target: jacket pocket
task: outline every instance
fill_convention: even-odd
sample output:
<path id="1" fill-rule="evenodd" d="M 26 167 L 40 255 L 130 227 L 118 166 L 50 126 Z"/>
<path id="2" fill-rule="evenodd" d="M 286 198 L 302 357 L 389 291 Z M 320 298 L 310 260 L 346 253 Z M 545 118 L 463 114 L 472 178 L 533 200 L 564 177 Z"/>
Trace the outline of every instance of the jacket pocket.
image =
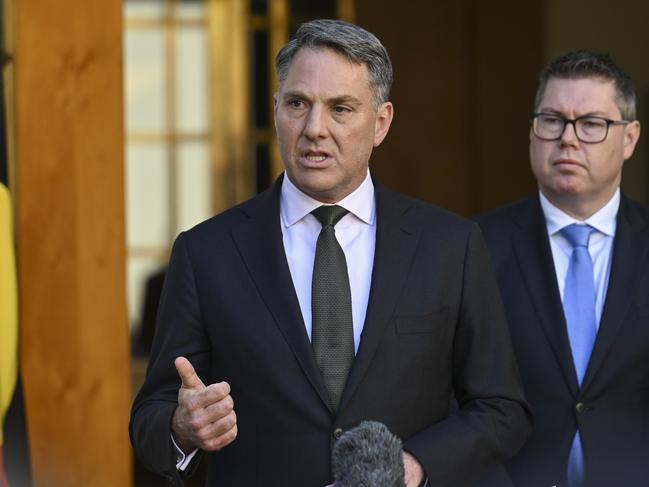
<path id="1" fill-rule="evenodd" d="M 445 307 L 424 315 L 412 316 L 396 316 L 394 319 L 397 334 L 418 334 L 431 333 L 444 328 L 447 322 L 449 313 L 448 307 Z"/>

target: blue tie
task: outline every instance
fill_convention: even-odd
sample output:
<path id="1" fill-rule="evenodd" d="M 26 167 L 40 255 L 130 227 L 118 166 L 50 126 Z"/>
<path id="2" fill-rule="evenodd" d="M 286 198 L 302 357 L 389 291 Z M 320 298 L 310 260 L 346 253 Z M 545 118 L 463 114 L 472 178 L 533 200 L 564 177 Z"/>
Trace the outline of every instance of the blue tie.
<path id="1" fill-rule="evenodd" d="M 588 241 L 593 228 L 587 225 L 572 224 L 561 230 L 562 235 L 568 240 L 573 247 L 565 282 L 563 301 L 564 312 L 567 325 L 567 330 L 575 368 L 579 385 L 581 385 L 586 371 L 597 333 L 595 304 L 596 296 L 594 281 L 593 264 L 588 249 Z M 571 487 L 581 486 L 584 475 L 584 458 L 579 430 L 576 432 L 568 459 L 568 482 Z"/>

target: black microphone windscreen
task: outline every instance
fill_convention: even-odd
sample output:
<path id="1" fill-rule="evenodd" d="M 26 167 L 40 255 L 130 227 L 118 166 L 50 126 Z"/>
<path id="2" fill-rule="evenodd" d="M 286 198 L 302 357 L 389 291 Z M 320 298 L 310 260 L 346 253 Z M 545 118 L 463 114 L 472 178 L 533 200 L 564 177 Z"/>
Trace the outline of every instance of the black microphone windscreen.
<path id="1" fill-rule="evenodd" d="M 345 432 L 335 443 L 332 454 L 332 470 L 335 481 L 335 487 L 405 487 L 404 468 L 402 457 L 402 442 L 382 423 L 371 421 L 363 421 L 360 425 Z"/>

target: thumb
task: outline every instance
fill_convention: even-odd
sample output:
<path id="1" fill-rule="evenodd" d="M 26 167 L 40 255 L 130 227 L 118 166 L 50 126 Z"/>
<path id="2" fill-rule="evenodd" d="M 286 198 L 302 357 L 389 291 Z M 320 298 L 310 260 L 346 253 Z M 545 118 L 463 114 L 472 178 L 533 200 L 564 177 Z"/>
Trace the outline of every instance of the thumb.
<path id="1" fill-rule="evenodd" d="M 196 373 L 191 363 L 184 357 L 177 357 L 174 363 L 182 382 L 182 387 L 188 389 L 201 389 L 206 387 Z"/>

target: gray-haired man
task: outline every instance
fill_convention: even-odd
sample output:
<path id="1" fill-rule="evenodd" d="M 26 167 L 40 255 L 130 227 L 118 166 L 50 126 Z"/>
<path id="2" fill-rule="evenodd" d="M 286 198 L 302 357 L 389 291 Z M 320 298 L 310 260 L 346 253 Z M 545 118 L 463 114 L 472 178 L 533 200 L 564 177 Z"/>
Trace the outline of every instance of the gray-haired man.
<path id="1" fill-rule="evenodd" d="M 393 69 L 386 51 L 373 34 L 346 22 L 321 20 L 304 24 L 276 58 L 280 84 L 275 100 L 275 125 L 286 172 L 270 190 L 182 234 L 176 241 L 163 294 L 149 374 L 133 408 L 131 434 L 138 456 L 152 469 L 180 482 L 180 472 L 202 455 L 208 463 L 208 485 L 321 487 L 331 482 L 331 449 L 343 432 L 365 420 L 380 421 L 403 440 L 406 485 L 419 486 L 427 477 L 433 486 L 466 485 L 521 448 L 531 422 L 515 366 L 498 291 L 481 236 L 473 224 L 440 209 L 389 191 L 371 178 L 368 167 L 371 153 L 386 137 L 394 114 L 389 97 Z M 452 396 L 459 406 L 451 411 Z"/>

